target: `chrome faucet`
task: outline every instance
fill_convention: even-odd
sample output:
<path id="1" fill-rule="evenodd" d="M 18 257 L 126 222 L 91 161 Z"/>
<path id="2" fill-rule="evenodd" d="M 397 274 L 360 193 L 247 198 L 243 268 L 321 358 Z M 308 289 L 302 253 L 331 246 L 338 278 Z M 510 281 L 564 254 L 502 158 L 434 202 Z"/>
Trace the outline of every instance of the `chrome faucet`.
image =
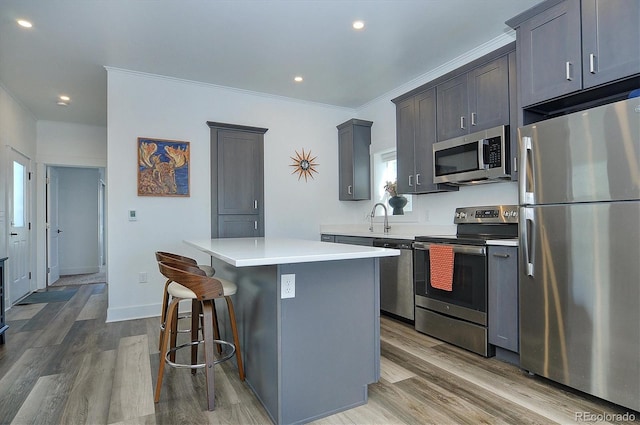
<path id="1" fill-rule="evenodd" d="M 384 211 L 384 233 L 388 233 L 388 232 L 391 227 L 389 226 L 388 219 L 387 209 L 385 205 L 382 203 L 376 203 L 373 207 L 371 212 L 370 215 L 370 225 L 369 229 L 372 233 L 373 231 L 373 222 L 375 215 L 375 211 L 377 206 L 382 206 L 382 207 Z"/>

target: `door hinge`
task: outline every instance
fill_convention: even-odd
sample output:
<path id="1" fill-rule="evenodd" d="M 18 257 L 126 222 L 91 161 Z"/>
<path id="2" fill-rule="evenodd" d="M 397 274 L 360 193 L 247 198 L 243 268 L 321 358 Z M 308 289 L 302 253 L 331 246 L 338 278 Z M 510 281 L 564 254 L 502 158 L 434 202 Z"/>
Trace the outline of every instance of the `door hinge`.
<path id="1" fill-rule="evenodd" d="M 28 274 L 28 278 L 31 279 L 32 278 L 32 274 L 30 271 Z"/>
<path id="2" fill-rule="evenodd" d="M 47 185 L 50 184 L 50 178 L 48 177 L 46 177 L 45 182 Z"/>
<path id="3" fill-rule="evenodd" d="M 51 272 L 51 268 L 49 267 L 47 267 L 47 273 L 50 273 Z"/>
<path id="4" fill-rule="evenodd" d="M 30 181 L 32 176 L 32 172 L 28 172 L 28 180 Z"/>
<path id="5" fill-rule="evenodd" d="M 28 230 L 31 230 L 31 222 L 29 222 L 28 225 Z"/>

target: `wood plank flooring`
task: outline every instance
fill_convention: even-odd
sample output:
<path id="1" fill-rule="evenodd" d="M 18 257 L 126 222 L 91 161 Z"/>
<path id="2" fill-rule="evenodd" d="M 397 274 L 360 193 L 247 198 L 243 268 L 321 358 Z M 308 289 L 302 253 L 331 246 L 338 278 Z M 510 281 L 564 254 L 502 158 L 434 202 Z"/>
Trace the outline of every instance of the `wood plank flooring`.
<path id="1" fill-rule="evenodd" d="M 153 404 L 153 391 L 158 363 L 158 318 L 106 323 L 107 284 L 88 284 L 82 286 L 68 302 L 15 306 L 7 312 L 8 325 L 7 344 L 0 346 L 0 424 L 271 424 L 269 418 L 245 382 L 240 382 L 233 366 L 226 364 L 216 366 L 216 411 L 206 411 L 204 374 L 200 370 L 194 377 L 188 370 L 167 368 L 160 403 Z M 627 423 L 610 415 L 627 413 L 626 409 L 574 391 L 538 377 L 532 377 L 518 368 L 495 359 L 486 359 L 416 332 L 412 327 L 382 316 L 381 323 L 381 380 L 369 386 L 369 404 L 318 420 L 313 424 L 565 424 L 582 422 L 577 415 L 581 412 L 604 416 L 596 423 Z M 630 412 L 639 424 L 639 412 Z"/>

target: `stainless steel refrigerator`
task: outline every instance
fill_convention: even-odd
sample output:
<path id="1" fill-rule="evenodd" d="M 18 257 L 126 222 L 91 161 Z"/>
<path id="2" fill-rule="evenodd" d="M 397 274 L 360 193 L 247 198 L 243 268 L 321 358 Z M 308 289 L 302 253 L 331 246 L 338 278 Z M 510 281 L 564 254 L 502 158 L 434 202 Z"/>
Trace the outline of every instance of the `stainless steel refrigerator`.
<path id="1" fill-rule="evenodd" d="M 640 410 L 640 98 L 632 98 L 519 128 L 520 168 L 520 257 L 519 261 L 520 317 L 520 358 L 523 369 L 634 410 Z"/>

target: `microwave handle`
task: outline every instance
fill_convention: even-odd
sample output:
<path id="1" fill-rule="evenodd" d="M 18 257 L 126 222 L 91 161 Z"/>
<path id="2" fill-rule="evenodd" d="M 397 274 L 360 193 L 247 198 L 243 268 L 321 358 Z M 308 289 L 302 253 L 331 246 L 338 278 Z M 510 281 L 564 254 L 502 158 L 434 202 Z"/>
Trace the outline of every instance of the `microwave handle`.
<path id="1" fill-rule="evenodd" d="M 489 142 L 487 139 L 480 139 L 482 140 L 478 140 L 477 153 L 478 151 L 478 163 L 479 169 L 488 169 L 489 167 L 485 162 L 485 152 L 488 146 Z"/>

